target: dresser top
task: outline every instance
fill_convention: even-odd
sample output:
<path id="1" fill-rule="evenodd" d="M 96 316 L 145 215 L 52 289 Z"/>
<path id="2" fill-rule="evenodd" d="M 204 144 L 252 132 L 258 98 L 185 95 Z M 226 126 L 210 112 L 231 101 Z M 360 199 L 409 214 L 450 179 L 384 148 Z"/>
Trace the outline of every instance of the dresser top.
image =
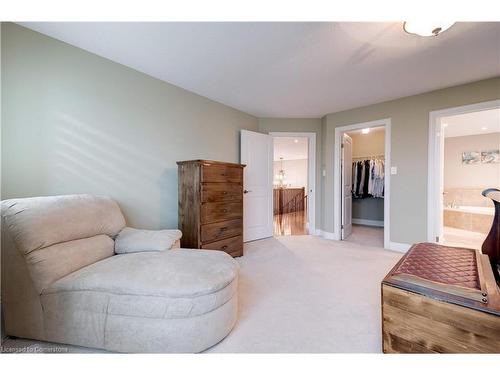
<path id="1" fill-rule="evenodd" d="M 198 164 L 219 165 L 223 165 L 227 166 L 244 168 L 247 165 L 243 164 L 232 163 L 226 162 L 209 160 L 201 159 L 195 159 L 197 160 L 177 161 L 177 165 L 192 164 Z"/>

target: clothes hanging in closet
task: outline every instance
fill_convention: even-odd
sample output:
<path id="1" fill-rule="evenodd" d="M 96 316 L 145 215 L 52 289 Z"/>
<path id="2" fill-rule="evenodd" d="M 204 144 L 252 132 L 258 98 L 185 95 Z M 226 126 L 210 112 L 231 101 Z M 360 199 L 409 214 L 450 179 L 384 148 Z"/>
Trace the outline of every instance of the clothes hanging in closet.
<path id="1" fill-rule="evenodd" d="M 353 183 L 352 190 L 352 194 L 354 198 L 365 198 L 369 197 L 382 198 L 384 197 L 384 189 L 385 165 L 384 161 L 376 158 L 374 158 L 352 162 L 352 179 Z"/>

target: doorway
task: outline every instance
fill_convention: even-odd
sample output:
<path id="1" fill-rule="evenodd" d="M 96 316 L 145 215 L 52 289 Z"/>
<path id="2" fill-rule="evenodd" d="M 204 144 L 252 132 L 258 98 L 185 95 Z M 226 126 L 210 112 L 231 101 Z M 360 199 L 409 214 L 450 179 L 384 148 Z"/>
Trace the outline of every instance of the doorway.
<path id="1" fill-rule="evenodd" d="M 390 137 L 391 123 L 390 118 L 336 128 L 335 135 L 334 204 L 335 208 L 334 227 L 334 238 L 363 245 L 391 248 L 389 236 L 390 215 Z"/>
<path id="2" fill-rule="evenodd" d="M 315 133 L 278 133 L 274 132 L 269 134 L 273 137 L 273 208 L 274 236 L 315 234 L 315 228 Z"/>
<path id="3" fill-rule="evenodd" d="M 500 187 L 500 100 L 438 111 L 431 113 L 430 134 L 430 150 L 435 151 L 430 154 L 429 161 L 435 163 L 432 169 L 430 164 L 429 185 L 429 226 L 428 230 L 429 240 L 446 245 L 480 249 L 493 221 L 494 211 L 492 202 L 481 194 L 484 189 Z"/>

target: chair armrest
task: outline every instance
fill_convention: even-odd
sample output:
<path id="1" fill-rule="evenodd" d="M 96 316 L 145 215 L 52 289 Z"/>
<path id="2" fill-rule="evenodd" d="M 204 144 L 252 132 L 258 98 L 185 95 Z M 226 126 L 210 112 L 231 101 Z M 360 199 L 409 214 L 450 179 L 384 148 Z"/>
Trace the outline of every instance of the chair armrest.
<path id="1" fill-rule="evenodd" d="M 163 251 L 171 249 L 175 246 L 178 246 L 179 241 L 182 236 L 182 232 L 178 230 L 144 230 L 125 227 L 120 231 L 115 240 L 115 253 L 118 254 L 130 253 L 148 251 Z"/>

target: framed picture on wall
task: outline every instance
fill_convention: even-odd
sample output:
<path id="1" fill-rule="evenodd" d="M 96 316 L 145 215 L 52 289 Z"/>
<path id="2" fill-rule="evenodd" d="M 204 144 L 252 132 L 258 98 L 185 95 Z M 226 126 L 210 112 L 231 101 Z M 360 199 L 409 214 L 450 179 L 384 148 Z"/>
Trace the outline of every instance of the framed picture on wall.
<path id="1" fill-rule="evenodd" d="M 500 150 L 496 149 L 498 150 L 492 150 L 482 151 L 481 154 L 481 163 L 488 164 L 499 163 L 500 161 Z"/>
<path id="2" fill-rule="evenodd" d="M 470 165 L 479 164 L 481 160 L 481 153 L 477 151 L 468 151 L 462 153 L 462 164 L 465 165 Z"/>

